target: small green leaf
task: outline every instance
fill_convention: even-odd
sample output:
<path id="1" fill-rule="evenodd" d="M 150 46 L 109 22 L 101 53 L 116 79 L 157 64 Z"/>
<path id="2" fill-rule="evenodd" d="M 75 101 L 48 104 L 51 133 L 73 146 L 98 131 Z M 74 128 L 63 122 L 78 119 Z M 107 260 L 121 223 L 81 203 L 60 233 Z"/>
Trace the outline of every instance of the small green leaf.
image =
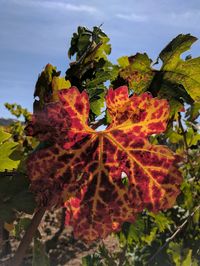
<path id="1" fill-rule="evenodd" d="M 101 110 L 104 106 L 104 93 L 101 94 L 97 96 L 99 96 L 99 99 L 96 100 L 91 102 L 90 105 L 90 107 L 93 113 L 98 116 L 101 114 Z"/>
<path id="2" fill-rule="evenodd" d="M 191 128 L 188 127 L 187 129 L 186 136 L 187 143 L 190 148 L 192 145 L 197 145 L 198 141 L 200 141 L 200 134 L 197 133 L 199 132 L 196 132 Z"/>
<path id="3" fill-rule="evenodd" d="M 189 209 L 190 210 L 193 206 L 193 201 L 192 186 L 189 182 L 185 181 L 184 181 L 181 186 L 181 191 L 183 192 L 184 198 L 183 206 L 185 209 Z"/>
<path id="4" fill-rule="evenodd" d="M 185 258 L 182 262 L 181 266 L 187 266 L 192 264 L 192 251 L 193 250 L 189 249 L 187 254 Z"/>
<path id="5" fill-rule="evenodd" d="M 8 140 L 3 143 L 0 144 L 0 155 L 1 153 L 0 162 L 0 172 L 4 172 L 6 170 L 11 170 L 16 169 L 19 164 L 21 159 L 22 159 L 22 153 L 18 151 L 19 144 L 10 140 Z M 4 137 L 5 139 L 5 134 Z M 8 138 L 8 135 L 7 136 Z"/>
<path id="6" fill-rule="evenodd" d="M 142 242 L 143 240 L 146 244 L 147 242 L 147 245 L 151 245 L 152 241 L 155 240 L 157 232 L 157 228 L 156 227 L 152 228 L 152 229 L 149 235 L 142 236 L 141 240 L 142 238 Z"/>
<path id="7" fill-rule="evenodd" d="M 118 57 L 117 61 L 120 67 L 124 68 L 128 66 L 129 66 L 129 61 L 128 56 L 123 56 L 119 58 Z"/>
<path id="8" fill-rule="evenodd" d="M 143 217 L 138 218 L 135 222 L 134 224 L 130 224 L 128 231 L 127 240 L 128 244 L 133 244 L 131 243 L 135 242 L 137 243 L 141 241 L 142 237 L 143 235 L 144 237 L 144 226 L 145 228 L 144 222 L 142 218 Z"/>
<path id="9" fill-rule="evenodd" d="M 170 242 L 169 245 L 169 249 L 168 247 L 167 253 L 171 255 L 172 259 L 176 266 L 181 266 L 181 257 L 180 255 L 182 247 L 181 244 L 173 242 Z"/>
<path id="10" fill-rule="evenodd" d="M 154 218 L 154 222 L 157 226 L 159 231 L 162 232 L 166 231 L 164 230 L 168 228 L 170 224 L 173 224 L 173 220 L 172 222 L 171 218 L 167 217 L 166 214 L 162 213 L 161 212 L 156 214 L 151 212 L 150 211 L 149 215 Z"/>
<path id="11" fill-rule="evenodd" d="M 83 36 L 79 36 L 81 37 L 79 38 L 77 43 L 77 47 L 79 51 L 83 51 L 86 50 L 86 49 L 90 43 L 90 36 L 88 35 L 81 35 Z"/>

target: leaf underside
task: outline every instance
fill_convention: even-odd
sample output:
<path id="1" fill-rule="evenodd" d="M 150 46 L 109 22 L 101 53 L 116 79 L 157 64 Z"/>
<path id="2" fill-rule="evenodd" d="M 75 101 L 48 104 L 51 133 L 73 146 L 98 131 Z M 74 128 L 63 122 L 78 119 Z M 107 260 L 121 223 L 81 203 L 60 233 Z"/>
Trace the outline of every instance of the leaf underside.
<path id="1" fill-rule="evenodd" d="M 32 190 L 37 193 L 37 198 L 41 205 L 62 204 L 63 200 L 67 209 L 66 216 L 66 223 L 73 226 L 75 236 L 89 242 L 97 239 L 106 237 L 111 232 L 120 230 L 122 224 L 126 221 L 133 222 L 137 214 L 146 208 L 154 212 L 172 207 L 178 194 L 182 177 L 176 166 L 178 160 L 175 154 L 165 146 L 153 145 L 148 141 L 148 135 L 161 133 L 165 130 L 169 113 L 169 107 L 167 101 L 154 98 L 149 94 L 145 93 L 139 96 L 135 95 L 128 97 L 128 87 L 122 86 L 115 90 L 109 89 L 106 98 L 107 108 L 112 121 L 106 130 L 97 132 L 88 126 L 89 104 L 87 92 L 80 93 L 77 88 L 73 87 L 67 90 L 59 90 L 59 102 L 49 104 L 45 107 L 40 128 L 40 132 L 36 132 L 35 123 L 40 124 L 40 116 L 36 114 L 31 125 L 31 133 L 40 139 L 52 143 L 49 147 L 38 150 L 31 154 L 28 160 L 28 171 L 32 184 Z M 46 125 L 54 127 L 49 134 L 44 134 L 44 129 Z M 122 182 L 125 175 L 128 182 Z M 59 127 L 55 128 L 57 120 Z M 58 131 L 62 132 L 59 137 Z M 59 114 L 55 111 L 59 109 Z"/>

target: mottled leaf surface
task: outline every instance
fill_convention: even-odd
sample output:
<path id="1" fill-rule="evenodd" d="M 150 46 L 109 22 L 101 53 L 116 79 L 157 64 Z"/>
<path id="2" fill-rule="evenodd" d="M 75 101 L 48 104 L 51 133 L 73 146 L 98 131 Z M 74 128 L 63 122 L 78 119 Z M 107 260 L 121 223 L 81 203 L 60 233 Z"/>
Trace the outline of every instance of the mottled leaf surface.
<path id="1" fill-rule="evenodd" d="M 109 89 L 106 98 L 107 108 L 112 121 L 106 130 L 97 132 L 88 126 L 89 104 L 87 92 L 80 93 L 77 88 L 73 87 L 67 90 L 59 90 L 60 106 L 67 114 L 66 118 L 70 124 L 64 135 L 61 135 L 58 141 L 54 138 L 51 146 L 34 152 L 28 159 L 28 170 L 32 185 L 32 190 L 37 193 L 40 204 L 57 204 L 63 200 L 67 209 L 66 218 L 66 223 L 73 226 L 75 236 L 88 241 L 106 237 L 110 233 L 120 229 L 122 224 L 126 221 L 133 222 L 137 214 L 146 208 L 154 212 L 172 207 L 177 197 L 182 178 L 180 172 L 176 169 L 177 158 L 166 146 L 152 145 L 148 140 L 148 135 L 161 133 L 165 130 L 169 113 L 169 107 L 167 101 L 154 98 L 149 94 L 145 93 L 139 96 L 135 95 L 128 97 L 128 87 L 122 86 L 115 90 Z M 53 103 L 45 110 L 47 118 L 56 107 L 58 103 Z M 123 182 L 124 176 L 127 176 L 127 182 Z M 56 114 L 51 120 L 57 119 Z M 32 126 L 33 133 L 37 134 Z M 61 190 L 63 199 L 61 201 Z"/>
<path id="2" fill-rule="evenodd" d="M 170 42 L 160 54 L 159 56 L 163 62 L 163 65 L 161 69 L 164 73 L 163 78 L 164 82 L 167 82 L 173 84 L 181 84 L 185 89 L 192 99 L 196 101 L 200 101 L 200 57 L 195 58 L 186 60 L 182 60 L 180 57 L 182 53 L 188 50 L 191 46 L 197 39 L 189 34 L 186 35 L 180 34 Z"/>
<path id="3" fill-rule="evenodd" d="M 154 72 L 151 66 L 152 61 L 151 60 L 147 55 L 146 53 L 142 54 L 138 53 L 136 55 L 129 57 L 123 57 L 118 59 L 118 62 L 122 68 L 120 72 L 119 73 L 120 77 L 127 81 L 130 87 L 130 88 L 134 89 L 135 94 L 136 93 L 140 93 L 146 91 L 150 84 L 154 76 Z"/>

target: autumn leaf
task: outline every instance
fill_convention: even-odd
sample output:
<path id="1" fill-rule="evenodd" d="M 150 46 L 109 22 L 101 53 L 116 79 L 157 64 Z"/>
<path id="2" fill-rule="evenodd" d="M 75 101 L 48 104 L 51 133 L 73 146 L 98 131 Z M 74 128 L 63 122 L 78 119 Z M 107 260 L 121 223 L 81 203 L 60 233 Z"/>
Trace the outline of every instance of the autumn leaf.
<path id="1" fill-rule="evenodd" d="M 67 210 L 66 215 L 66 223 L 73 226 L 75 236 L 86 241 L 93 241 L 99 238 L 103 238 L 113 231 L 118 231 L 125 221 L 134 222 L 137 214 L 145 208 L 153 212 L 172 207 L 178 194 L 182 177 L 176 166 L 178 160 L 175 154 L 166 147 L 159 145 L 152 145 L 148 140 L 148 136 L 165 131 L 169 114 L 169 107 L 167 101 L 154 98 L 148 93 L 129 97 L 127 86 L 122 86 L 115 90 L 109 89 L 106 98 L 107 108 L 112 121 L 105 131 L 96 131 L 88 126 L 89 108 L 90 110 L 87 92 L 80 93 L 76 87 L 59 91 L 59 102 L 53 103 L 46 108 L 44 116 L 48 118 L 50 114 L 55 112 L 57 106 L 66 112 L 66 117 L 63 121 L 67 122 L 66 131 L 56 139 L 54 134 L 56 126 L 57 115 L 54 116 L 54 130 L 50 131 L 47 139 L 53 139 L 51 146 L 36 151 L 30 155 L 27 163 L 28 171 L 32 184 L 32 189 L 37 195 L 38 202 L 43 205 L 61 204 L 64 199 Z M 39 118 L 31 125 L 34 129 L 34 123 L 40 123 Z M 41 138 L 40 133 L 34 135 Z M 125 175 L 128 182 L 123 181 Z M 45 118 L 42 123 L 45 128 Z M 41 125 L 41 132 L 44 132 Z"/>

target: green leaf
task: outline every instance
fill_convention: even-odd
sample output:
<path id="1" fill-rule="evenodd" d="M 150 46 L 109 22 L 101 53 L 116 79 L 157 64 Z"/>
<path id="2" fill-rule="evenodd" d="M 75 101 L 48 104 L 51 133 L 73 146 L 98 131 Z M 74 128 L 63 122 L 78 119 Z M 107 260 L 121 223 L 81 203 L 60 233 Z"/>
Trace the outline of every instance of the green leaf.
<path id="1" fill-rule="evenodd" d="M 200 101 L 200 57 L 192 59 L 189 59 L 185 61 L 180 58 L 181 54 L 189 49 L 193 43 L 198 39 L 188 34 L 184 35 L 181 34 L 172 40 L 162 51 L 159 56 L 163 62 L 163 65 L 161 69 L 163 81 L 173 84 L 179 84 L 183 86 L 192 99 L 196 101 Z M 177 91 L 179 88 L 177 86 Z"/>
<path id="2" fill-rule="evenodd" d="M 80 61 L 84 61 L 85 64 L 89 62 L 94 60 L 98 61 L 103 58 L 103 59 L 107 60 L 107 55 L 110 54 L 111 50 L 111 46 L 109 43 L 108 45 L 109 39 L 106 34 L 102 31 L 100 27 L 94 27 L 93 30 L 90 30 L 85 27 L 78 27 L 77 32 L 78 33 L 74 33 L 71 42 L 71 46 L 68 52 L 69 59 L 70 57 L 76 54 L 76 60 L 80 62 Z"/>
<path id="3" fill-rule="evenodd" d="M 123 56 L 119 58 L 118 57 L 117 61 L 120 67 L 124 68 L 129 66 L 129 60 L 128 56 Z"/>
<path id="4" fill-rule="evenodd" d="M 171 218 L 167 217 L 166 214 L 162 213 L 161 212 L 156 214 L 151 212 L 150 211 L 149 215 L 154 218 L 154 222 L 157 226 L 159 231 L 162 232 L 166 231 L 164 230 L 168 228 L 170 224 L 173 224 L 173 220 L 172 222 Z"/>
<path id="5" fill-rule="evenodd" d="M 175 60 L 179 60 L 180 55 L 184 52 L 190 49 L 191 45 L 198 39 L 196 37 L 192 36 L 189 34 L 183 35 L 185 34 L 180 34 L 171 41 L 161 52 L 159 56 L 160 60 L 161 59 L 165 65 L 166 66 L 173 66 L 175 62 Z"/>
<path id="6" fill-rule="evenodd" d="M 197 133 L 199 132 L 196 132 L 191 128 L 188 127 L 186 134 L 186 137 L 187 143 L 189 147 L 193 145 L 197 145 L 198 141 L 200 141 L 200 134 Z"/>
<path id="7" fill-rule="evenodd" d="M 45 251 L 45 248 L 41 241 L 37 238 L 35 236 L 34 240 L 33 255 L 33 257 L 32 266 L 50 266 L 50 262 L 48 256 Z"/>
<path id="8" fill-rule="evenodd" d="M 189 249 L 185 258 L 182 262 L 181 266 L 188 266 L 192 264 L 192 251 L 193 250 Z"/>
<path id="9" fill-rule="evenodd" d="M 83 35 L 78 39 L 77 46 L 77 47 L 79 51 L 83 50 L 87 50 L 86 49 L 88 46 L 90 42 L 90 36 L 88 35 Z"/>
<path id="10" fill-rule="evenodd" d="M 192 184 L 186 181 L 184 181 L 181 186 L 181 191 L 183 192 L 184 198 L 183 207 L 186 209 L 190 210 L 193 206 L 193 195 L 192 190 L 193 192 L 192 185 Z"/>
<path id="11" fill-rule="evenodd" d="M 69 89 L 71 86 L 71 84 L 69 80 L 65 80 L 65 78 L 64 77 L 60 77 L 54 76 L 52 80 L 52 99 L 53 101 L 57 101 L 58 99 L 58 91 L 62 89 Z"/>
<path id="12" fill-rule="evenodd" d="M 18 151 L 19 144 L 10 140 L 7 139 L 7 140 L 0 144 L 0 155 L 1 153 L 0 162 L 0 172 L 4 172 L 6 170 L 11 170 L 16 169 L 19 164 L 21 159 L 22 159 L 22 153 Z M 5 138 L 8 138 L 8 135 L 3 134 L 5 133 L 0 132 L 0 138 L 5 140 Z"/>
<path id="13" fill-rule="evenodd" d="M 142 218 L 143 217 L 138 218 L 135 222 L 134 224 L 130 224 L 128 231 L 127 238 L 127 242 L 128 244 L 132 244 L 134 242 L 139 243 L 142 237 L 143 235 L 144 237 L 144 226 L 145 228 L 144 222 Z"/>
<path id="14" fill-rule="evenodd" d="M 101 114 L 101 110 L 104 106 L 104 93 L 98 95 L 99 97 L 100 98 L 96 100 L 91 102 L 90 105 L 90 107 L 93 113 L 98 116 Z"/>
<path id="15" fill-rule="evenodd" d="M 182 248 L 181 244 L 173 242 L 170 242 L 169 245 L 168 252 L 167 250 L 168 254 L 170 254 L 172 258 L 172 259 L 176 266 L 181 266 L 181 256 L 180 256 Z"/>
<path id="16" fill-rule="evenodd" d="M 99 44 L 94 45 L 93 49 L 86 57 L 84 61 L 84 63 L 87 63 L 94 60 L 97 61 L 101 60 L 99 59 L 105 59 L 103 60 L 107 61 L 107 55 L 109 55 L 111 51 L 111 45 L 108 43 L 110 39 L 107 37 L 101 37 Z"/>
<path id="17" fill-rule="evenodd" d="M 128 58 L 129 64 L 130 65 L 126 66 L 127 65 L 126 57 L 123 57 L 118 60 L 119 64 L 126 65 L 122 69 L 119 74 L 124 80 L 128 81 L 130 88 L 134 90 L 135 93 L 141 93 L 147 90 L 147 89 L 151 83 L 154 76 L 154 72 L 151 67 L 152 60 L 148 57 L 146 53 L 142 54 L 138 53 L 137 54 Z"/>
<path id="18" fill-rule="evenodd" d="M 156 227 L 152 228 L 152 229 L 149 235 L 142 236 L 141 240 L 142 238 L 142 242 L 143 240 L 146 244 L 147 242 L 147 245 L 151 245 L 152 241 L 155 240 L 157 232 L 157 228 Z"/>
<path id="19" fill-rule="evenodd" d="M 12 135 L 6 132 L 0 128 L 0 145 L 5 141 L 9 139 L 11 136 Z"/>
<path id="20" fill-rule="evenodd" d="M 183 142 L 183 136 L 176 132 L 176 130 L 175 132 L 171 126 L 166 132 L 165 134 L 166 138 L 168 138 L 170 142 L 175 144 L 178 143 Z"/>

